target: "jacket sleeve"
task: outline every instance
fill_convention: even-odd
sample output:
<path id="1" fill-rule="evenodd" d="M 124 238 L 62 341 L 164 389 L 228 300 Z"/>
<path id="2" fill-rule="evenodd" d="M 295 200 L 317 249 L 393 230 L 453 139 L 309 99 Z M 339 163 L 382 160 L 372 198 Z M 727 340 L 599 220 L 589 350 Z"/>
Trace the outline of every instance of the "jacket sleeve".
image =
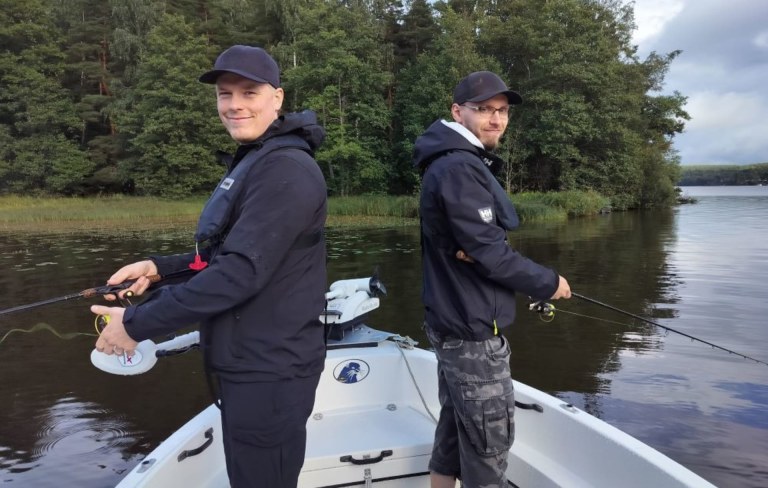
<path id="1" fill-rule="evenodd" d="M 297 238 L 307 230 L 317 210 L 319 192 L 325 197 L 325 188 L 319 189 L 318 184 L 295 159 L 281 154 L 249 174 L 239 205 L 234 211 L 235 219 L 218 252 L 207 267 L 182 284 L 161 288 L 143 303 L 127 309 L 124 318 L 126 330 L 133 339 L 139 341 L 194 324 L 233 308 L 259 293 L 269 281 Z M 170 269 L 178 266 L 178 260 L 173 259 L 161 263 L 163 268 Z"/>
<path id="2" fill-rule="evenodd" d="M 189 270 L 189 264 L 193 262 L 196 253 L 184 253 L 186 254 L 181 254 L 165 256 L 161 256 L 153 255 L 148 258 L 155 263 L 159 275 L 164 278 L 169 275 L 177 274 Z M 203 254 L 201 250 L 201 257 Z"/>
<path id="3" fill-rule="evenodd" d="M 526 294 L 537 299 L 545 299 L 551 297 L 557 289 L 559 278 L 556 272 L 525 257 L 508 245 L 506 241 L 506 231 L 496 223 L 493 197 L 486 184 L 485 178 L 494 176 L 466 164 L 457 164 L 444 173 L 439 185 L 439 197 L 448 220 L 451 231 L 459 247 L 467 253 L 476 262 L 459 264 L 472 266 L 478 274 L 508 289 Z"/>

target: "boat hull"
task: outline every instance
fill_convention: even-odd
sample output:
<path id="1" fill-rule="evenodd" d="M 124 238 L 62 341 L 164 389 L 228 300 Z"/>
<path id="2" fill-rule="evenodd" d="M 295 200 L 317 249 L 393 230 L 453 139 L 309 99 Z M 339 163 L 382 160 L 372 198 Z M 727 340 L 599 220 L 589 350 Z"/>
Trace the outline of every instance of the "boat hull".
<path id="1" fill-rule="evenodd" d="M 314 411 L 307 424 L 307 451 L 298 486 L 304 488 L 367 486 L 402 488 L 425 488 L 429 486 L 428 467 L 435 424 L 439 411 L 435 354 L 424 349 L 403 347 L 395 341 L 385 341 L 329 350 L 318 390 Z M 710 483 L 638 440 L 563 401 L 515 381 L 515 399 L 523 406 L 515 411 L 516 437 L 509 454 L 508 480 L 515 486 L 529 488 L 569 487 L 644 488 L 714 487 Z M 212 404 L 162 443 L 123 479 L 118 488 L 175 486 L 215 488 L 228 486 L 222 445 L 219 411 Z"/>

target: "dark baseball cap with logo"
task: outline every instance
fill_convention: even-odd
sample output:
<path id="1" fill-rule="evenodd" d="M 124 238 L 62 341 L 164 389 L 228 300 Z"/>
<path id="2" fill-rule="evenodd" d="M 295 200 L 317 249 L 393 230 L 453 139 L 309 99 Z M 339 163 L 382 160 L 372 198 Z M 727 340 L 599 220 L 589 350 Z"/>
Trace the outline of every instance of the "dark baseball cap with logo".
<path id="1" fill-rule="evenodd" d="M 470 74 L 461 80 L 455 88 L 453 98 L 453 102 L 460 105 L 466 102 L 478 102 L 487 100 L 501 94 L 506 96 L 510 105 L 522 103 L 522 97 L 516 92 L 510 90 L 499 76 L 489 71 L 478 71 Z"/>
<path id="2" fill-rule="evenodd" d="M 225 73 L 233 73 L 260 83 L 267 83 L 276 88 L 280 87 L 280 71 L 276 62 L 263 48 L 241 45 L 234 45 L 220 54 L 215 62 L 213 70 L 206 72 L 198 80 L 203 83 L 215 84 L 219 76 Z"/>

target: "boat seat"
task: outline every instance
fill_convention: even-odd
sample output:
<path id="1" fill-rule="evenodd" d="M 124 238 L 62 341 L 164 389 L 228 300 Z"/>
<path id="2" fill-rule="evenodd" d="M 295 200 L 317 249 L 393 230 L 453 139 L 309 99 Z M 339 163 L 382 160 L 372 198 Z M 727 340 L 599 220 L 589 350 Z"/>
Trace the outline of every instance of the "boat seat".
<path id="1" fill-rule="evenodd" d="M 330 486 L 341 483 L 362 483 L 367 476 L 373 480 L 406 477 L 427 477 L 435 426 L 434 421 L 426 414 L 408 405 L 401 406 L 390 404 L 316 412 L 309 420 L 307 426 L 307 443 L 305 461 L 298 487 Z"/>

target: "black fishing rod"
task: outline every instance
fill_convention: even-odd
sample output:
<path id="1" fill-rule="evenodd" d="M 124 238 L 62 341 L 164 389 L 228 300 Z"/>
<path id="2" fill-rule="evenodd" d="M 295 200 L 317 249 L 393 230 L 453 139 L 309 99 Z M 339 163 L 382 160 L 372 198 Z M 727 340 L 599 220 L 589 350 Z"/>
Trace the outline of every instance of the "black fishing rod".
<path id="1" fill-rule="evenodd" d="M 0 310 L 0 316 L 12 313 L 26 310 L 46 305 L 78 298 L 90 298 L 96 296 L 102 296 L 112 294 L 116 294 L 134 284 L 136 280 L 130 280 L 116 285 L 108 285 L 86 289 L 76 293 L 71 294 L 27 304 Z M 152 275 L 147 277 L 153 285 L 161 280 L 161 275 Z"/>
<path id="2" fill-rule="evenodd" d="M 768 363 L 713 343 L 699 338 L 686 333 L 667 326 L 662 325 L 658 323 L 612 306 L 591 298 L 572 292 L 572 296 L 580 299 L 603 307 L 642 321 L 668 331 L 676 333 L 695 341 L 703 343 L 712 347 L 741 357 L 768 366 Z"/>

